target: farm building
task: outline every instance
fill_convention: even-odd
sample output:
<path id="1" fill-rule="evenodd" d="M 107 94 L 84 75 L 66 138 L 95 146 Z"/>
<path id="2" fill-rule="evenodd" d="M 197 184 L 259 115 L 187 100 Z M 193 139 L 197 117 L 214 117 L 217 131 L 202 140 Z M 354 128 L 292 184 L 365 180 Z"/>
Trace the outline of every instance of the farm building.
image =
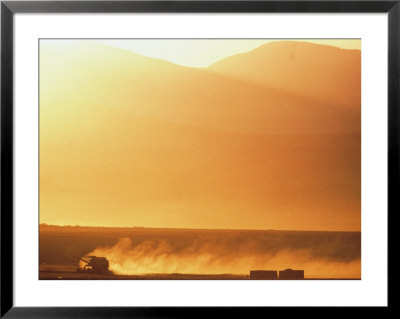
<path id="1" fill-rule="evenodd" d="M 279 272 L 279 279 L 304 279 L 304 270 L 299 270 L 288 269 L 280 271 Z"/>
<path id="2" fill-rule="evenodd" d="M 250 279 L 277 279 L 277 271 L 275 270 L 251 270 L 250 273 Z"/>

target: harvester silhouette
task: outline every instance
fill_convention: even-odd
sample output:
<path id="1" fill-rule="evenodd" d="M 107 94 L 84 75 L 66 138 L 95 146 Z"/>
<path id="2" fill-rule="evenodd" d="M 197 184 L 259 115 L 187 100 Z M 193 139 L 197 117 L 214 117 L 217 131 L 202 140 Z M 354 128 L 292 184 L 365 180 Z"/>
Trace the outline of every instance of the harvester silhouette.
<path id="1" fill-rule="evenodd" d="M 106 274 L 110 273 L 109 268 L 108 270 L 109 265 L 109 261 L 104 257 L 90 256 L 86 256 L 88 257 L 82 258 L 79 259 L 85 263 L 85 264 L 83 268 L 79 268 L 78 271 L 80 272 L 98 274 Z"/>

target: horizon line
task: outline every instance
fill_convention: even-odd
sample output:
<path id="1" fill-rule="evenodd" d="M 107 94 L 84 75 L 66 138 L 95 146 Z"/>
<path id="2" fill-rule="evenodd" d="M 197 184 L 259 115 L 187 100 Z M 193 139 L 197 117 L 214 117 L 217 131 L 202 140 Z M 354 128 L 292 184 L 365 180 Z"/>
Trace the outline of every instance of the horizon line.
<path id="1" fill-rule="evenodd" d="M 352 232 L 361 233 L 361 230 L 311 230 L 297 229 L 299 230 L 291 229 L 259 229 L 247 228 L 249 229 L 243 228 L 204 228 L 182 227 L 158 227 L 136 226 L 98 226 L 76 225 L 66 225 L 42 223 L 39 223 L 39 226 L 59 227 L 92 228 L 129 228 L 152 229 L 157 229 L 180 230 L 208 230 L 231 231 L 276 231 L 299 232 Z"/>

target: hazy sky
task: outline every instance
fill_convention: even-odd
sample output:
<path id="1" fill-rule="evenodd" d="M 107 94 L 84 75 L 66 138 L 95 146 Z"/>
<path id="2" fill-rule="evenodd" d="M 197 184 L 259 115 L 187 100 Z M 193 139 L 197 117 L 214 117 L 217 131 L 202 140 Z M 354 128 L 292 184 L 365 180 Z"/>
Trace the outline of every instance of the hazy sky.
<path id="1" fill-rule="evenodd" d="M 128 40 L 112 43 L 126 46 L 139 54 L 91 41 L 41 41 L 40 53 L 40 221 L 47 224 L 106 226 L 132 226 L 184 228 L 326 230 L 361 230 L 361 52 L 357 50 L 343 50 L 336 47 L 293 41 L 273 42 L 252 50 L 269 40 Z M 343 47 L 360 47 L 360 40 L 318 40 Z M 183 65 L 204 66 L 222 59 L 208 68 L 194 68 L 182 67 L 163 60 L 169 60 Z"/>
<path id="2" fill-rule="evenodd" d="M 271 39 L 203 39 L 199 40 L 194 39 L 186 40 L 178 39 L 174 40 L 168 39 L 156 39 L 158 40 L 147 39 L 131 40 L 133 39 L 117 40 L 94 40 L 112 46 L 125 49 L 145 56 L 166 60 L 180 65 L 192 67 L 206 67 L 226 57 L 236 54 L 250 51 L 264 44 L 275 41 L 279 41 L 282 39 L 269 40 Z M 335 46 L 345 49 L 361 49 L 361 39 L 296 39 L 299 41 L 304 41 Z M 49 40 L 52 44 L 65 45 L 77 40 Z"/>

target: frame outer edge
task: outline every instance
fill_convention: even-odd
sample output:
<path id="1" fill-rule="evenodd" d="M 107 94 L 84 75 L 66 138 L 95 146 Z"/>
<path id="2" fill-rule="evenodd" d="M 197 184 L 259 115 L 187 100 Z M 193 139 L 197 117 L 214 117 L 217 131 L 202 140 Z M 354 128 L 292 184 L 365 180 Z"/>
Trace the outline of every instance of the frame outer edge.
<path id="1" fill-rule="evenodd" d="M 227 13 L 231 12 L 244 13 L 268 12 L 285 13 L 319 13 L 330 12 L 334 13 L 347 12 L 387 12 L 395 5 L 398 0 L 232 0 L 234 1 L 220 0 L 160 0 L 143 0 L 132 1 L 120 0 L 94 0 L 74 1 L 4 1 L 12 12 L 27 13 L 121 13 L 130 12 L 143 13 L 147 12 L 178 13 L 188 13 L 192 12 L 201 13 Z"/>
<path id="2" fill-rule="evenodd" d="M 400 202 L 399 192 L 400 188 L 400 99 L 400 1 L 389 11 L 388 26 L 388 42 L 389 46 L 388 51 L 388 253 L 388 276 L 389 278 L 390 258 L 389 254 L 390 248 L 390 243 L 394 243 L 393 228 L 390 232 L 390 226 L 394 227 L 393 222 L 393 216 L 399 212 Z M 388 305 L 394 304 L 393 297 L 389 298 L 390 294 L 388 294 Z M 390 282 L 388 279 L 388 293 L 389 291 Z M 392 216 L 392 224 L 390 221 L 390 216 Z"/>
<path id="3" fill-rule="evenodd" d="M 59 1 L 39 1 L 39 6 L 37 1 L 21 1 L 15 5 L 12 1 L 1 1 L 1 154 L 1 203 L 0 220 L 1 232 L 0 245 L 1 249 L 0 266 L 0 317 L 15 318 L 30 317 L 34 318 L 41 317 L 51 317 L 56 314 L 60 317 L 67 314 L 66 308 L 37 308 L 13 307 L 13 247 L 9 244 L 13 242 L 13 12 L 36 12 L 79 12 L 79 2 L 69 1 L 61 1 L 68 9 L 55 3 Z M 388 29 L 389 44 L 388 57 L 388 150 L 388 211 L 393 215 L 398 212 L 400 200 L 398 194 L 400 187 L 400 53 L 400 1 L 385 1 L 366 10 L 348 10 L 352 12 L 385 12 L 389 10 Z M 109 308 L 76 308 L 72 307 L 68 313 L 76 315 L 78 319 L 96 316 L 103 317 L 112 313 L 120 318 L 130 317 L 136 311 L 129 308 L 120 308 L 116 310 Z M 162 308 L 149 308 L 136 309 L 138 316 L 159 315 Z M 183 309 L 169 307 L 163 310 L 175 316 Z M 390 240 L 394 241 L 393 232 L 389 232 L 388 251 Z M 277 12 L 284 12 L 281 7 L 277 6 L 277 10 L 271 10 Z M 393 303 L 391 297 L 388 301 L 388 305 Z M 143 11 L 153 11 L 148 8 Z M 391 225 L 389 219 L 387 225 Z"/>
<path id="4" fill-rule="evenodd" d="M 1 3 L 1 220 L 1 255 L 0 259 L 1 285 L 0 295 L 1 301 L 1 317 L 13 307 L 13 207 L 13 12 L 3 3 Z"/>

